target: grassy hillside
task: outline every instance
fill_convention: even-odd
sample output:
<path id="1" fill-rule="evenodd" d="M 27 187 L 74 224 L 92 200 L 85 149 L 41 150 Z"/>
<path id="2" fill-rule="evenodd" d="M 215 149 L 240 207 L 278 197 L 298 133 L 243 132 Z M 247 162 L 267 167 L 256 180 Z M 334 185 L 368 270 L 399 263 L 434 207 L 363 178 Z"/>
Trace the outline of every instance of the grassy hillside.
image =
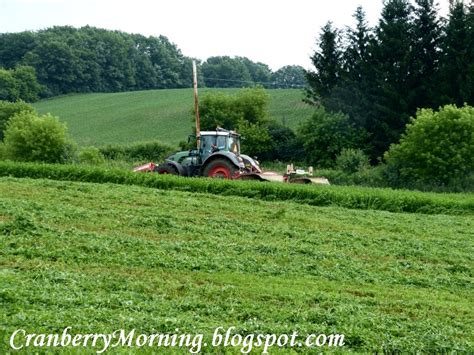
<path id="1" fill-rule="evenodd" d="M 473 244 L 473 216 L 401 214 L 379 211 L 360 211 L 331 207 L 315 207 L 288 202 L 268 202 L 231 196 L 220 196 L 128 186 L 19 179 L 2 177 L 0 184 L 0 353 L 6 353 L 8 336 L 16 329 L 23 328 L 31 332 L 59 332 L 67 325 L 73 326 L 73 333 L 109 332 L 122 328 L 146 333 L 182 331 L 210 335 L 216 326 L 236 326 L 239 333 L 336 333 L 346 334 L 345 349 L 365 352 L 373 350 L 449 350 L 472 351 L 474 307 L 472 296 Z"/>
<path id="2" fill-rule="evenodd" d="M 60 117 L 67 124 L 74 139 L 81 145 L 102 145 L 110 143 L 123 143 L 152 140 L 159 140 L 165 143 L 176 145 L 182 140 L 186 140 L 192 129 L 193 125 L 191 110 L 193 106 L 193 94 L 192 89 L 175 89 L 173 90 L 158 90 L 105 94 L 84 94 L 61 97 L 43 101 L 35 104 L 35 108 L 41 113 L 49 112 Z M 299 90 L 267 90 L 271 97 L 270 104 L 270 114 L 277 120 L 291 127 L 296 127 L 299 122 L 311 114 L 311 108 L 302 102 L 303 93 Z M 235 92 L 236 89 L 200 89 L 200 97 L 211 91 Z"/>

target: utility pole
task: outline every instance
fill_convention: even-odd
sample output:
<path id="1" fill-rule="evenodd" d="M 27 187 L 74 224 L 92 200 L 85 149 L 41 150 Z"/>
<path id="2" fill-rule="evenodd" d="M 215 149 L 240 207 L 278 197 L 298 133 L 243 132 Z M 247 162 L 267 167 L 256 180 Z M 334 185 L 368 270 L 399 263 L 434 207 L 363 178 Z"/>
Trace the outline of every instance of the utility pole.
<path id="1" fill-rule="evenodd" d="M 197 79 L 197 72 L 196 63 L 193 59 L 193 76 L 194 96 L 195 109 L 196 121 L 196 136 L 197 148 L 199 151 L 200 145 L 200 122 L 199 107 Z"/>

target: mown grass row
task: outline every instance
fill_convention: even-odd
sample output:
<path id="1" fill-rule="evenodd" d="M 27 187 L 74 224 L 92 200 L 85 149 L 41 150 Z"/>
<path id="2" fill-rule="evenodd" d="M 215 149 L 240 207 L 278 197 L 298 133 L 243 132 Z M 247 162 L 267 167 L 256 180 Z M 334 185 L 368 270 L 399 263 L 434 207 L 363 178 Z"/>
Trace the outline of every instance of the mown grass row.
<path id="1" fill-rule="evenodd" d="M 316 206 L 338 206 L 346 208 L 383 210 L 394 212 L 407 212 L 431 214 L 474 214 L 474 198 L 472 194 L 442 194 L 358 187 L 289 185 L 285 184 L 242 181 L 236 181 L 214 180 L 202 178 L 187 178 L 154 174 L 134 173 L 126 170 L 97 168 L 72 165 L 57 165 L 9 162 L 3 161 L 0 165 L 0 176 L 39 178 L 68 181 L 78 181 L 100 183 L 111 183 L 127 185 L 135 185 L 161 189 L 168 189 L 193 192 L 245 197 L 273 201 L 291 201 Z"/>

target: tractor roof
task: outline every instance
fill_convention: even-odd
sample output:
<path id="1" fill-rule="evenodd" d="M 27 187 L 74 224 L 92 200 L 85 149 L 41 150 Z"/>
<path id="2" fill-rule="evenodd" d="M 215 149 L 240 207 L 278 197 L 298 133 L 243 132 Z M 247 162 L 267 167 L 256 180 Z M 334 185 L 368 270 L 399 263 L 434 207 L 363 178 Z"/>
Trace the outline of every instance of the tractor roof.
<path id="1" fill-rule="evenodd" d="M 237 132 L 233 131 L 226 130 L 221 128 L 218 128 L 214 131 L 201 131 L 200 134 L 202 136 L 227 136 L 231 135 L 236 136 L 240 136 Z"/>

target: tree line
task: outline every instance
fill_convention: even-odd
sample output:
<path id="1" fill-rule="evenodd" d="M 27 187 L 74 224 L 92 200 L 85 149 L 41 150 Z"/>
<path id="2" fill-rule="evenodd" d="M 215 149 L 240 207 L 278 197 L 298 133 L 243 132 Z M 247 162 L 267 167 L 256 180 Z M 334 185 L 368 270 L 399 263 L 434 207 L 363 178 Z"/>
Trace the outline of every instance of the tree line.
<path id="1" fill-rule="evenodd" d="M 34 32 L 6 33 L 0 34 L 0 68 L 5 69 L 0 75 L 4 87 L 10 88 L 8 93 L 0 93 L 0 99 L 9 99 L 15 95 L 25 100 L 32 101 L 35 97 L 25 97 L 17 94 L 18 89 L 4 78 L 9 74 L 5 70 L 15 70 L 19 67 L 32 68 L 42 89 L 36 93 L 44 97 L 80 92 L 113 92 L 137 90 L 192 87 L 192 58 L 184 56 L 179 48 L 166 37 L 148 37 L 138 34 L 133 34 L 90 27 L 75 28 L 67 26 L 60 26 Z M 224 56 L 209 58 L 205 63 L 198 62 L 198 66 L 200 86 L 219 87 L 241 87 L 259 83 L 267 87 L 301 87 L 305 82 L 303 68 L 294 66 L 285 67 L 274 73 L 267 65 L 253 62 L 247 58 L 240 57 L 232 58 Z"/>
<path id="2" fill-rule="evenodd" d="M 321 30 L 317 49 L 312 57 L 314 69 L 307 72 L 308 87 L 306 91 L 306 101 L 332 112 L 342 112 L 348 116 L 348 124 L 343 126 L 346 136 L 351 129 L 351 145 L 359 145 L 374 159 L 380 158 L 392 143 L 398 142 L 410 118 L 421 108 L 436 108 L 448 104 L 474 104 L 474 5 L 467 5 L 462 1 L 452 1 L 447 19 L 440 18 L 437 6 L 433 0 L 415 0 L 413 4 L 408 0 L 388 0 L 384 4 L 380 19 L 375 28 L 369 27 L 363 10 L 360 6 L 354 14 L 355 28 L 336 29 L 330 21 Z"/>

